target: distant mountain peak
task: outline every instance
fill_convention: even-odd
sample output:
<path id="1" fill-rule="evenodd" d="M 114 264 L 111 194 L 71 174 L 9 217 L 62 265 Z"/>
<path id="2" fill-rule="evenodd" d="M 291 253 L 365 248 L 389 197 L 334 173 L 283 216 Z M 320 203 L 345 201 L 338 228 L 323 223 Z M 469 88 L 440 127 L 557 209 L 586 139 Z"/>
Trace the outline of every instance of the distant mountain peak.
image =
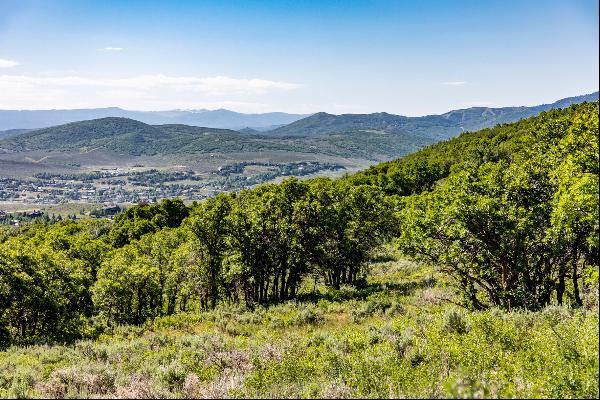
<path id="1" fill-rule="evenodd" d="M 151 125 L 170 124 L 183 124 L 193 126 L 205 126 L 223 129 L 240 129 L 247 126 L 260 129 L 270 129 L 275 126 L 282 126 L 306 117 L 306 115 L 280 113 L 246 114 L 224 109 L 212 110 L 203 109 L 185 110 L 179 109 L 159 111 L 135 111 L 127 110 L 117 107 L 107 107 L 107 108 L 60 110 L 0 110 L 0 131 L 12 129 L 36 129 L 59 125 L 67 123 L 109 117 L 122 117 L 140 121 Z"/>

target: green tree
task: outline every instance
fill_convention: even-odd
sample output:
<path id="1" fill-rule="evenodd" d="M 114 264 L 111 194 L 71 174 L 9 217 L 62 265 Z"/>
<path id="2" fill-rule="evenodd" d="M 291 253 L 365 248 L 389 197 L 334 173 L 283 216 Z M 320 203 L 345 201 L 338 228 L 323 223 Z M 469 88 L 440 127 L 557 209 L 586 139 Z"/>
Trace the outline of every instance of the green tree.
<path id="1" fill-rule="evenodd" d="M 196 240 L 197 246 L 198 259 L 205 263 L 205 268 L 209 283 L 210 303 L 211 309 L 216 306 L 219 296 L 219 287 L 222 283 L 221 281 L 222 263 L 227 247 L 227 242 L 228 226 L 226 218 L 231 208 L 230 199 L 225 195 L 220 195 L 214 198 L 208 199 L 204 202 L 199 204 L 192 212 L 190 216 L 185 222 L 185 226 L 192 234 Z"/>

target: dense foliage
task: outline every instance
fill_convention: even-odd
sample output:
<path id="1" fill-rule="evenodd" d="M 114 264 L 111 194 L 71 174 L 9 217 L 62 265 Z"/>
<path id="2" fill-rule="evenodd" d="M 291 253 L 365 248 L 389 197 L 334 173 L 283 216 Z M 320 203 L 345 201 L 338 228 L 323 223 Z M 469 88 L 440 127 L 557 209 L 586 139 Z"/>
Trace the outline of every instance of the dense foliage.
<path id="1" fill-rule="evenodd" d="M 312 282 L 313 290 L 320 281 L 335 290 L 344 285 L 364 286 L 367 264 L 374 249 L 393 238 L 404 253 L 437 266 L 455 280 L 462 298 L 461 305 L 478 310 L 491 308 L 539 310 L 551 303 L 582 305 L 587 295 L 598 290 L 598 102 L 578 105 L 511 124 L 467 134 L 344 179 L 289 180 L 231 194 L 223 194 L 188 207 L 178 200 L 135 206 L 118 215 L 114 221 L 64 221 L 53 224 L 38 224 L 0 232 L 0 338 L 2 344 L 68 341 L 85 336 L 94 336 L 104 328 L 120 324 L 142 324 L 148 319 L 215 308 L 223 304 L 238 304 L 251 308 L 298 298 L 300 286 Z"/>
<path id="2" fill-rule="evenodd" d="M 582 279 L 585 286 L 586 277 L 594 276 L 597 283 L 598 256 L 598 102 L 551 112 L 536 118 L 459 138 L 428 150 L 433 156 L 424 161 L 421 155 L 388 168 L 384 176 L 392 182 L 400 180 L 398 185 L 388 185 L 382 174 L 377 176 L 389 189 L 402 191 L 406 182 L 418 182 L 413 187 L 417 194 L 404 198 L 399 216 L 401 233 L 397 242 L 403 251 L 440 266 L 457 279 L 467 304 L 477 309 L 487 308 L 491 305 L 507 308 L 519 307 L 537 309 L 549 304 L 554 296 L 559 304 L 563 303 L 567 278 L 572 302 L 581 306 Z"/>
<path id="3" fill-rule="evenodd" d="M 249 307 L 296 298 L 298 285 L 308 276 L 322 277 L 334 287 L 364 279 L 363 267 L 371 250 L 389 238 L 393 228 L 393 202 L 375 187 L 351 185 L 347 182 L 322 179 L 306 182 L 290 179 L 278 185 L 265 185 L 256 190 L 221 195 L 187 207 L 179 200 L 165 200 L 159 203 L 138 205 L 118 214 L 112 224 L 107 221 L 65 221 L 53 224 L 37 224 L 6 232 L 0 244 L 0 285 L 3 295 L 0 305 L 1 340 L 3 344 L 54 341 L 68 341 L 92 334 L 104 326 L 123 323 L 140 324 L 148 319 L 184 311 L 214 308 L 221 302 L 244 304 Z"/>

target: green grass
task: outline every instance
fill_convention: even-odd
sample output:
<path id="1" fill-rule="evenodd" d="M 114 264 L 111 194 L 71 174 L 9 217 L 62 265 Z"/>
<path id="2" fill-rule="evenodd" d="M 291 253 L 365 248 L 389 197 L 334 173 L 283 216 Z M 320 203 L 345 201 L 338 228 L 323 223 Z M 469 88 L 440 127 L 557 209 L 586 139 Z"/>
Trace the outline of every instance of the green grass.
<path id="1" fill-rule="evenodd" d="M 0 354 L 0 397 L 382 397 L 598 397 L 598 319 L 597 296 L 591 308 L 549 307 L 540 312 L 502 311 L 495 309 L 482 312 L 468 312 L 453 305 L 454 292 L 451 284 L 432 268 L 404 260 L 392 253 L 383 253 L 371 265 L 372 275 L 363 288 L 344 287 L 336 291 L 318 287 L 314 294 L 312 281 L 306 281 L 298 301 L 252 311 L 232 306 L 198 314 L 183 314 L 158 319 L 142 327 L 122 326 L 105 333 L 96 341 L 82 341 L 70 346 L 34 346 L 26 348 L 12 347 Z"/>

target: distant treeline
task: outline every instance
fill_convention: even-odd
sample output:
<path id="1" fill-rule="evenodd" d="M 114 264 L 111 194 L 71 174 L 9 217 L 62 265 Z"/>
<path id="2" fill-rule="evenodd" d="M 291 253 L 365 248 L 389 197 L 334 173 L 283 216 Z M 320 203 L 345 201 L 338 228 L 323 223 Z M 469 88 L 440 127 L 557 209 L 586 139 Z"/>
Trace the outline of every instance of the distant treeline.
<path id="1" fill-rule="evenodd" d="M 53 214 L 52 215 L 39 211 L 35 211 L 31 212 L 27 211 L 19 212 L 6 212 L 0 209 L 0 225 L 12 225 L 24 223 L 29 223 L 35 221 L 45 223 L 54 223 L 62 220 L 62 217 L 59 215 L 57 216 Z"/>
<path id="2" fill-rule="evenodd" d="M 0 343 L 67 342 L 99 333 L 107 324 L 140 324 L 153 317 L 214 307 L 221 302 L 244 304 L 251 307 L 295 298 L 303 280 L 320 279 L 329 286 L 360 284 L 367 273 L 364 267 L 375 247 L 391 240 L 406 254 L 437 266 L 454 278 L 467 308 L 482 309 L 490 307 L 539 309 L 552 302 L 581 305 L 583 295 L 598 288 L 598 102 L 583 104 L 514 123 L 463 135 L 398 160 L 379 165 L 344 179 L 288 180 L 230 194 L 224 194 L 187 207 L 178 199 L 133 207 L 117 215 L 115 220 L 66 221 L 0 230 Z"/>
<path id="3" fill-rule="evenodd" d="M 124 171 L 94 171 L 86 173 L 56 173 L 44 172 L 35 174 L 33 177 L 44 180 L 75 180 L 85 182 L 90 182 L 96 180 L 117 177 L 127 177 L 127 180 L 135 184 L 153 184 L 181 180 L 200 180 L 201 178 L 197 176 L 191 171 L 180 172 L 178 171 L 160 171 L 157 169 L 148 169 L 150 170 L 128 172 Z"/>

